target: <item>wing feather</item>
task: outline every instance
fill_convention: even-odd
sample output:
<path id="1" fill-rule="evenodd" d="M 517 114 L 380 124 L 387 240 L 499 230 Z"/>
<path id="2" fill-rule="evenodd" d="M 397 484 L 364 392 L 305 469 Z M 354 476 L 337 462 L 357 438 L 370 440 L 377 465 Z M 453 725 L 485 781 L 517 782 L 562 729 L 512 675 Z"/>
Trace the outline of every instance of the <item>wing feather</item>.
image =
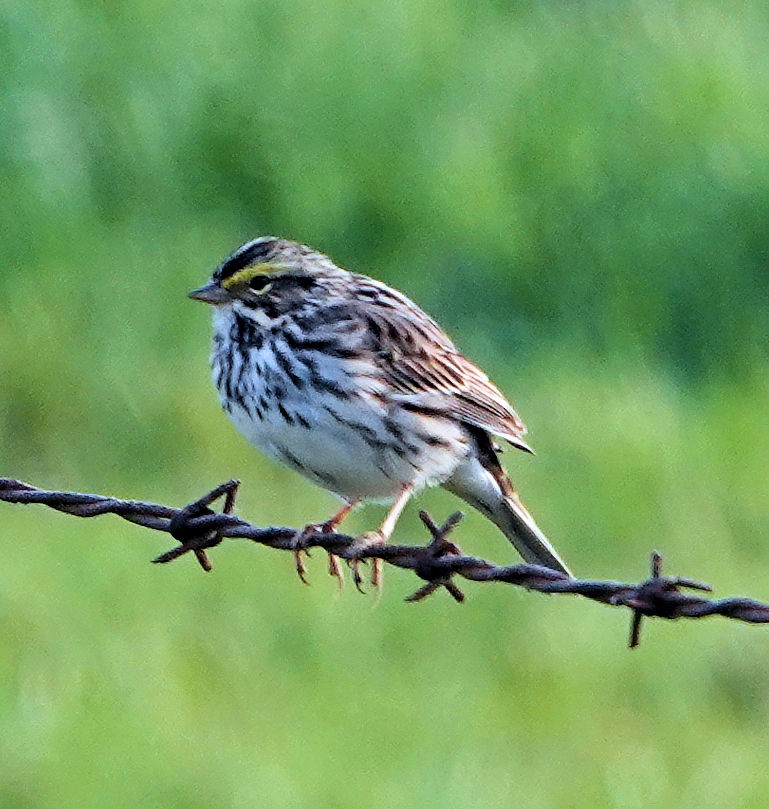
<path id="1" fill-rule="evenodd" d="M 366 279 L 368 289 L 374 287 L 379 295 L 368 294 L 361 302 L 361 313 L 367 320 L 370 346 L 377 358 L 378 369 L 394 397 L 405 402 L 430 409 L 446 410 L 455 418 L 499 436 L 524 449 L 531 451 L 522 438 L 526 433 L 525 425 L 499 390 L 482 370 L 461 354 L 445 332 L 425 313 L 403 295 L 373 280 Z"/>

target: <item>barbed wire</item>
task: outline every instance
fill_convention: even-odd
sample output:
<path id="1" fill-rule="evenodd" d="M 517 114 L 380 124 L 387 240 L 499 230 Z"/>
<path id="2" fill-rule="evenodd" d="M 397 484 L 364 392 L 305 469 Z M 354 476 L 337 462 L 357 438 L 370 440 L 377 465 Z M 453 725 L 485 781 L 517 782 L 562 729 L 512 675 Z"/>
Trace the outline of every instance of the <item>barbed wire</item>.
<path id="1" fill-rule="evenodd" d="M 714 615 L 749 623 L 769 623 L 769 604 L 742 597 L 715 599 L 682 591 L 712 592 L 709 585 L 691 579 L 661 575 L 662 556 L 653 551 L 651 577 L 639 583 L 571 578 L 562 573 L 534 564 L 497 565 L 481 558 L 466 555 L 448 538 L 463 517 L 458 511 L 438 526 L 425 511 L 419 514 L 432 539 L 424 546 L 367 543 L 359 537 L 321 530 L 317 525 L 304 529 L 256 526 L 232 514 L 239 483 L 236 479 L 225 482 L 197 500 L 180 509 L 154 503 L 66 491 L 48 491 L 17 480 L 0 478 L 0 500 L 11 503 L 40 504 L 77 517 L 93 517 L 112 513 L 136 525 L 171 534 L 180 544 L 152 560 L 163 565 L 191 552 L 206 572 L 213 568 L 206 552 L 226 538 L 245 539 L 276 549 L 293 552 L 300 577 L 306 582 L 302 555 L 315 546 L 329 553 L 331 574 L 341 577 L 336 557 L 350 561 L 356 586 L 362 589 L 358 564 L 370 558 L 413 572 L 426 583 L 405 600 L 412 602 L 420 601 L 443 588 L 459 603 L 465 599 L 454 577 L 479 582 L 500 582 L 543 593 L 576 595 L 608 605 L 628 608 L 633 612 L 629 643 L 631 649 L 639 644 L 642 619 L 650 616 L 670 620 L 685 618 L 696 619 Z M 221 512 L 212 511 L 211 504 L 224 496 L 224 504 Z"/>

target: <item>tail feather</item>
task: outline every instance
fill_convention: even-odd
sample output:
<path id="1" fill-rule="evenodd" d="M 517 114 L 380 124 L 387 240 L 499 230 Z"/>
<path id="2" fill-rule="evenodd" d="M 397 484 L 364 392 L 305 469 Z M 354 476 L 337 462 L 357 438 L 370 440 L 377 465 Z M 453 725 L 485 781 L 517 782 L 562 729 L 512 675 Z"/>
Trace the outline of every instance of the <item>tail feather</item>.
<path id="1" fill-rule="evenodd" d="M 521 502 L 495 456 L 489 453 L 470 458 L 460 465 L 450 479 L 443 483 L 443 487 L 456 494 L 496 524 L 526 562 L 544 566 L 572 576 L 571 572 Z"/>
<path id="2" fill-rule="evenodd" d="M 572 576 L 570 570 L 517 497 L 518 496 L 502 496 L 488 516 L 502 531 L 526 562 L 545 566 Z"/>

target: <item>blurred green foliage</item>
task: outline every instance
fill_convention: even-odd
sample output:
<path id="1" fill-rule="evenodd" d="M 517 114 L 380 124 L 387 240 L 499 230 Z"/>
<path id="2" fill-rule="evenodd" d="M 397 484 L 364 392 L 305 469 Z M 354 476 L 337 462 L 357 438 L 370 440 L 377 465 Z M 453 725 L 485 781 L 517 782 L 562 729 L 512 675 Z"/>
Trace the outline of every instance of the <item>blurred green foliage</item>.
<path id="1" fill-rule="evenodd" d="M 39 483 L 181 503 L 228 476 L 244 479 L 241 512 L 258 522 L 300 525 L 328 513 L 331 497 L 257 457 L 220 414 L 207 375 L 208 313 L 183 297 L 240 241 L 266 232 L 297 238 L 404 289 L 442 322 L 509 394 L 531 428 L 537 459 L 508 454 L 507 462 L 526 500 L 578 574 L 638 579 L 652 546 L 665 552 L 673 569 L 733 591 L 767 598 L 767 335 L 769 331 L 769 11 L 761 2 L 394 2 L 350 4 L 341 2 L 81 3 L 4 3 L 0 40 L 0 178 L 6 197 L 0 213 L 0 473 Z M 320 558 L 312 560 L 313 588 L 300 587 L 282 555 L 232 543 L 214 552 L 215 572 L 204 578 L 186 561 L 159 570 L 145 562 L 168 543 L 108 519 L 81 524 L 57 514 L 2 507 L 3 571 L 0 575 L 0 804 L 4 807 L 387 807 L 758 807 L 769 803 L 769 778 L 765 766 L 769 658 L 766 631 L 724 622 L 646 626 L 646 642 L 632 655 L 622 648 L 626 617 L 595 605 L 473 586 L 463 609 L 439 596 L 417 607 L 400 603 L 416 582 L 390 571 L 378 610 L 349 590 L 336 599 Z M 474 514 L 457 535 L 464 548 L 499 559 L 513 558 L 503 539 Z M 448 494 L 430 492 L 419 501 L 441 517 L 457 505 Z M 416 538 L 416 505 L 403 518 L 399 539 Z M 375 506 L 353 516 L 350 528 L 363 531 L 379 513 Z"/>

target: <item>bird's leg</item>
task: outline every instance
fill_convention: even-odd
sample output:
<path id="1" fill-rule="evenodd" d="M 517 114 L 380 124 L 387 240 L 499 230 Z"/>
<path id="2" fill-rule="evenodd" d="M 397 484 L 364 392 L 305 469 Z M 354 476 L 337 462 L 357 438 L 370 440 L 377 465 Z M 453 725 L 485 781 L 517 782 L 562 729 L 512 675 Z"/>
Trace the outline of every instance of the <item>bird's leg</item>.
<path id="1" fill-rule="evenodd" d="M 357 500 L 346 501 L 341 509 L 325 522 L 307 524 L 300 535 L 299 541 L 300 547 L 303 540 L 310 538 L 313 534 L 320 534 L 333 533 L 342 521 L 357 504 Z M 338 557 L 329 552 L 329 575 L 335 576 L 341 590 L 344 582 L 344 578 L 339 565 Z M 297 573 L 305 584 L 309 583 L 306 578 L 306 568 L 301 554 L 309 554 L 305 548 L 299 547 L 294 553 Z"/>
<path id="2" fill-rule="evenodd" d="M 333 533 L 339 525 L 350 512 L 355 507 L 359 501 L 355 500 L 345 502 L 342 508 L 338 511 L 329 519 L 324 522 L 308 524 L 303 530 L 303 534 L 309 536 L 316 533 Z"/>
<path id="3" fill-rule="evenodd" d="M 394 530 L 395 526 L 413 491 L 413 485 L 409 484 L 402 487 L 395 499 L 379 529 L 375 531 L 368 532 L 359 538 L 354 547 L 356 551 L 378 544 L 384 544 L 388 542 Z M 382 580 L 382 559 L 373 556 L 372 561 L 372 568 L 371 583 L 377 590 L 381 590 Z M 361 591 L 362 578 L 359 569 L 360 558 L 353 557 L 350 563 L 356 588 Z"/>

